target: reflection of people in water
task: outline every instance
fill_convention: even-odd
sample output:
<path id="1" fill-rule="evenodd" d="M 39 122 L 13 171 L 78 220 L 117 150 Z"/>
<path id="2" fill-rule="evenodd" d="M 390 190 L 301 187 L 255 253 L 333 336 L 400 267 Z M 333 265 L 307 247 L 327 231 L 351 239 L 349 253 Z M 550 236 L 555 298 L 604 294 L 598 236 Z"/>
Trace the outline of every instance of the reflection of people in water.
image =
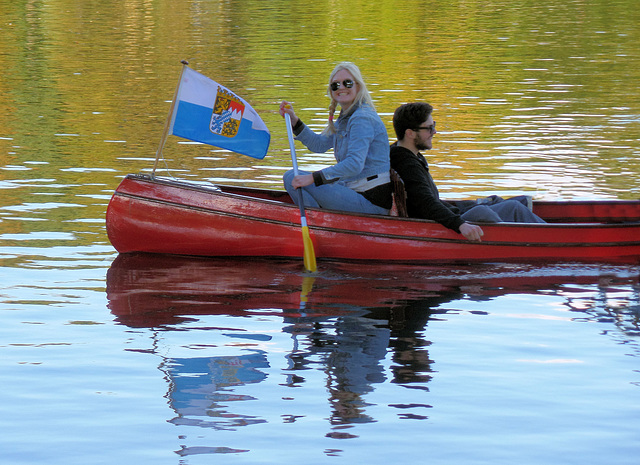
<path id="1" fill-rule="evenodd" d="M 450 287 L 417 302 L 405 302 L 401 300 L 424 295 L 401 287 L 385 287 L 367 278 L 331 280 L 327 279 L 301 280 L 297 263 L 281 263 L 275 273 L 270 262 L 215 260 L 196 260 L 192 258 L 137 255 L 118 256 L 107 275 L 107 293 L 110 309 L 119 322 L 135 327 L 158 327 L 181 324 L 200 315 L 256 316 L 255 309 L 279 309 L 286 314 L 284 330 L 293 336 L 294 346 L 289 355 L 288 385 L 293 387 L 305 383 L 309 367 L 324 374 L 331 410 L 332 437 L 342 437 L 342 428 L 357 423 L 376 421 L 367 412 L 367 397 L 379 383 L 390 382 L 427 389 L 424 384 L 430 380 L 431 364 L 427 350 L 429 343 L 421 336 L 432 310 L 442 303 L 460 297 L 459 291 Z M 266 353 L 257 353 L 234 359 L 223 357 L 164 360 L 161 367 L 171 382 L 170 402 L 177 415 L 173 423 L 225 429 L 264 421 L 260 418 L 238 415 L 230 400 L 247 400 L 233 392 L 246 383 L 260 383 L 265 376 Z M 285 416 L 288 422 L 296 422 L 296 416 Z M 399 415 L 408 415 L 405 408 Z"/>
<path id="2" fill-rule="evenodd" d="M 353 423 L 364 423 L 373 421 L 370 417 L 364 414 L 366 404 L 363 399 L 365 395 L 373 390 L 372 384 L 382 383 L 386 379 L 381 361 L 385 358 L 390 336 L 389 330 L 386 321 L 373 319 L 365 315 L 350 315 L 343 317 L 339 317 L 335 324 L 335 332 L 331 351 L 326 359 L 327 386 L 331 395 L 329 400 L 333 408 L 330 422 L 334 425 Z"/>
<path id="3" fill-rule="evenodd" d="M 292 323 L 283 330 L 291 333 L 294 340 L 294 349 L 288 357 L 290 361 L 289 385 L 293 387 L 306 382 L 303 371 L 311 365 L 319 365 L 326 374 L 327 389 L 330 393 L 329 401 L 332 407 L 331 423 L 335 425 L 340 424 L 369 422 L 373 420 L 364 413 L 366 405 L 362 397 L 374 389 L 370 385 L 386 381 L 381 362 L 385 357 L 389 339 L 389 329 L 386 321 L 369 318 L 367 311 L 357 307 L 343 307 L 340 312 L 345 315 L 331 318 L 319 317 L 285 318 L 285 322 Z"/>
<path id="4" fill-rule="evenodd" d="M 284 329 L 291 333 L 296 341 L 296 345 L 289 358 L 292 362 L 290 380 L 292 386 L 305 382 L 302 370 L 314 363 L 323 363 L 327 377 L 327 387 L 330 394 L 329 401 L 332 408 L 330 420 L 335 429 L 327 436 L 339 438 L 353 437 L 342 429 L 347 425 L 376 421 L 366 413 L 366 395 L 374 390 L 374 385 L 387 381 L 388 376 L 382 362 L 386 358 L 389 348 L 393 351 L 392 359 L 394 363 L 391 368 L 392 382 L 400 384 L 420 384 L 420 389 L 428 389 L 423 385 L 431 379 L 432 363 L 427 348 L 430 343 L 420 335 L 437 306 L 460 296 L 456 294 L 439 297 L 434 296 L 426 300 L 407 303 L 397 307 L 381 307 L 368 310 L 354 307 L 349 314 L 332 319 L 288 319 L 292 324 Z M 398 415 L 418 419 L 427 417 L 408 413 L 403 410 Z M 397 405 L 401 409 L 407 406 Z"/>
<path id="5" fill-rule="evenodd" d="M 421 333 L 426 327 L 428 320 L 432 317 L 436 303 L 431 301 L 427 302 L 420 301 L 408 303 L 404 306 L 392 309 L 390 313 L 391 339 L 390 347 L 394 353 L 392 359 L 395 364 L 391 367 L 393 374 L 393 382 L 398 384 L 427 383 L 433 377 L 429 374 L 433 371 L 431 367 L 432 361 L 429 356 L 428 347 L 431 343 L 423 337 Z M 439 304 L 451 299 L 443 299 L 436 304 Z"/>

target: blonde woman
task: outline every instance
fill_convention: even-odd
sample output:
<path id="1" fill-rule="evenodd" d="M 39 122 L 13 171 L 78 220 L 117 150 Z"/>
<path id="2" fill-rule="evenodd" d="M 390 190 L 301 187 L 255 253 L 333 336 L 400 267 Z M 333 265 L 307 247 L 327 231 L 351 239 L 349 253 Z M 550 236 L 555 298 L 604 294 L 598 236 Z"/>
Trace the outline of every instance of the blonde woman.
<path id="1" fill-rule="evenodd" d="M 285 112 L 289 114 L 296 138 L 310 150 L 317 153 L 323 153 L 333 148 L 337 164 L 312 173 L 301 171 L 294 177 L 292 169 L 284 174 L 285 187 L 293 199 L 297 201 L 296 189 L 302 189 L 305 206 L 375 214 L 388 214 L 392 201 L 391 195 L 392 189 L 389 176 L 389 140 L 385 126 L 376 111 L 359 69 L 354 63 L 344 62 L 338 64 L 331 73 L 327 92 L 331 100 L 328 126 L 320 135 L 306 126 L 295 113 L 289 101 L 283 101 L 280 106 L 280 114 L 284 117 Z M 339 106 L 341 111 L 334 122 L 334 115 Z"/>

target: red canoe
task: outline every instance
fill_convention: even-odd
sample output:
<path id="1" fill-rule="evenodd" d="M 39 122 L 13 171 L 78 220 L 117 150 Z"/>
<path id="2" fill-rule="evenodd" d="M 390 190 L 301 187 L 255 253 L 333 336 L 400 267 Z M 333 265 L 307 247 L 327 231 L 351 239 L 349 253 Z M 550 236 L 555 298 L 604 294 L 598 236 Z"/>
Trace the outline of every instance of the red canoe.
<path id="1" fill-rule="evenodd" d="M 432 221 L 398 217 L 360 214 L 309 208 L 306 217 L 317 258 L 425 263 L 433 262 L 562 261 L 640 263 L 640 201 L 607 200 L 595 201 L 534 202 L 534 212 L 546 220 L 547 224 L 502 223 L 482 225 L 485 234 L 481 243 L 467 241 L 464 237 Z M 204 256 L 301 257 L 303 253 L 299 211 L 285 191 L 216 185 L 209 186 L 141 175 L 128 175 L 119 185 L 108 206 L 106 224 L 109 239 L 119 253 L 144 252 Z"/>

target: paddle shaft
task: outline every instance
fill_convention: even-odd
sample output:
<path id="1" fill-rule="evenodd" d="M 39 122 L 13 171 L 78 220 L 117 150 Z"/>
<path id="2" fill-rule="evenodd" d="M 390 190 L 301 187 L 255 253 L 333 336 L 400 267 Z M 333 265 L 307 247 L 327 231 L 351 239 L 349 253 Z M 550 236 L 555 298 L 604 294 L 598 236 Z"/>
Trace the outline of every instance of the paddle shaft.
<path id="1" fill-rule="evenodd" d="M 316 272 L 316 260 L 313 245 L 309 233 L 305 209 L 304 208 L 303 193 L 301 188 L 298 188 L 298 202 L 300 213 L 304 252 L 304 265 L 307 270 L 312 272 Z M 290 147 L 294 176 L 298 176 L 298 170 L 293 132 L 292 128 L 290 115 L 285 112 L 285 120 Z"/>
<path id="2" fill-rule="evenodd" d="M 285 119 L 286 123 L 292 161 L 293 166 L 294 176 L 298 176 L 298 169 L 294 138 L 293 133 L 290 116 L 289 114 L 285 112 Z M 301 224 L 303 227 L 307 227 L 307 223 L 303 200 L 302 188 L 297 188 L 299 200 L 299 206 L 301 217 Z"/>

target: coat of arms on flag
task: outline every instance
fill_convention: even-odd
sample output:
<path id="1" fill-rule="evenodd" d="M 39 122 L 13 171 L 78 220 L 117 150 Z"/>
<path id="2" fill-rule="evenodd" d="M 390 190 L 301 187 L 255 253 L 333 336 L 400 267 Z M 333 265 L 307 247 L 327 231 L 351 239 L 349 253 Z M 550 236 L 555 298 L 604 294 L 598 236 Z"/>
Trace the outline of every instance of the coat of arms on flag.
<path id="1" fill-rule="evenodd" d="M 227 137 L 234 137 L 238 132 L 243 115 L 245 106 L 237 96 L 222 87 L 218 87 L 216 98 L 210 123 L 210 129 L 212 133 Z"/>

